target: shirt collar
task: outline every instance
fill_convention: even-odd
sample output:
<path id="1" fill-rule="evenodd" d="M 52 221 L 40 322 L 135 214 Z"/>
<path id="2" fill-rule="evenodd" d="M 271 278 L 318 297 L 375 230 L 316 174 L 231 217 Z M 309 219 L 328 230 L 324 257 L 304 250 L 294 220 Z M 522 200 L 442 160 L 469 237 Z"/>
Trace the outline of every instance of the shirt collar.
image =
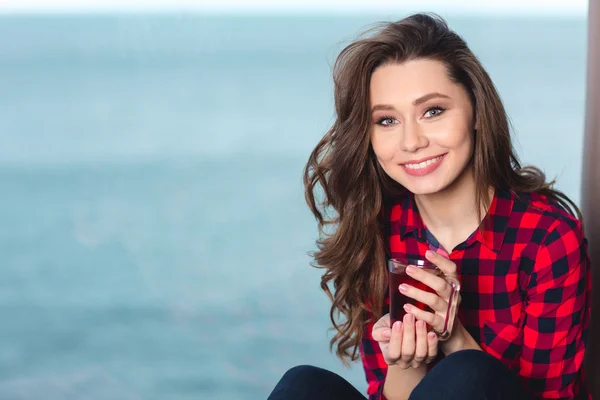
<path id="1" fill-rule="evenodd" d="M 498 254 L 502 246 L 508 225 L 509 217 L 512 211 L 514 202 L 514 193 L 508 190 L 496 189 L 487 213 L 482 222 L 481 227 L 468 238 L 464 244 L 468 247 L 474 242 L 478 241 Z M 417 239 L 422 242 L 426 241 L 426 227 L 419 213 L 413 194 L 408 193 L 400 202 L 402 210 L 399 221 L 399 228 L 400 238 L 403 239 L 412 232 L 415 232 Z"/>
<path id="2" fill-rule="evenodd" d="M 410 232 L 416 232 L 417 237 L 420 241 L 424 241 L 426 237 L 425 232 L 426 228 L 419 213 L 414 197 L 413 193 L 408 193 L 401 201 L 401 211 L 399 222 L 400 226 L 399 230 L 401 239 L 404 239 Z"/>
<path id="3" fill-rule="evenodd" d="M 498 253 L 502 246 L 508 225 L 510 216 L 512 212 L 514 203 L 514 193 L 508 190 L 496 189 L 491 203 L 487 213 L 482 222 L 481 229 L 476 231 L 475 239 L 494 251 Z"/>

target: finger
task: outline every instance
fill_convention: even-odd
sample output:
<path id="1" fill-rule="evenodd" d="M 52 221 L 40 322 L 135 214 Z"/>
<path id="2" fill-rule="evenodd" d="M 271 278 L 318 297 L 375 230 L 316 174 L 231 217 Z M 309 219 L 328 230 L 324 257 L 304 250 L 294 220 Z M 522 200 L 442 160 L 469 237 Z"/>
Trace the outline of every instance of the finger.
<path id="1" fill-rule="evenodd" d="M 417 369 L 426 359 L 428 355 L 428 348 L 426 322 L 419 320 L 415 323 L 416 333 L 416 345 L 412 366 Z"/>
<path id="2" fill-rule="evenodd" d="M 406 296 L 409 297 L 429 306 L 433 310 L 439 312 L 445 312 L 447 309 L 447 303 L 436 293 L 431 293 L 406 284 L 401 284 L 399 287 L 400 292 Z M 432 274 L 425 272 L 425 274 L 432 275 Z"/>
<path id="3" fill-rule="evenodd" d="M 413 314 L 406 314 L 403 319 L 404 322 L 403 327 L 402 348 L 401 353 L 401 360 L 409 366 L 414 356 L 415 350 L 415 320 Z"/>
<path id="4" fill-rule="evenodd" d="M 424 284 L 435 291 L 438 295 L 444 298 L 448 298 L 450 294 L 450 286 L 447 281 L 443 278 L 425 270 L 424 269 L 412 266 L 407 266 L 406 271 L 407 274 L 416 280 Z"/>
<path id="5" fill-rule="evenodd" d="M 425 322 L 431 326 L 435 330 L 439 332 L 443 331 L 445 323 L 445 318 L 437 314 L 425 311 L 422 310 L 410 304 L 405 304 L 403 307 L 406 312 L 414 316 L 417 320 L 421 320 Z"/>
<path id="6" fill-rule="evenodd" d="M 438 270 L 442 272 L 444 276 L 435 276 L 439 280 L 432 281 L 430 287 L 434 289 L 437 294 L 444 299 L 448 300 L 453 292 L 454 285 L 451 285 L 448 280 L 456 282 L 458 281 L 456 264 L 442 255 L 431 251 L 426 252 L 426 257 L 438 267 Z"/>
<path id="7" fill-rule="evenodd" d="M 434 264 L 447 276 L 451 276 L 457 279 L 457 268 L 455 263 L 442 255 L 438 253 L 431 250 L 427 250 L 425 254 L 426 259 Z"/>
<path id="8" fill-rule="evenodd" d="M 426 365 L 432 362 L 437 356 L 438 352 L 438 339 L 437 335 L 433 332 L 428 332 L 427 336 L 428 355 L 425 361 Z"/>
<path id="9" fill-rule="evenodd" d="M 392 327 L 391 337 L 389 342 L 388 349 L 388 358 L 387 362 L 391 364 L 395 363 L 395 361 L 399 359 L 401 354 L 403 337 L 402 334 L 403 329 L 402 322 L 396 321 Z"/>

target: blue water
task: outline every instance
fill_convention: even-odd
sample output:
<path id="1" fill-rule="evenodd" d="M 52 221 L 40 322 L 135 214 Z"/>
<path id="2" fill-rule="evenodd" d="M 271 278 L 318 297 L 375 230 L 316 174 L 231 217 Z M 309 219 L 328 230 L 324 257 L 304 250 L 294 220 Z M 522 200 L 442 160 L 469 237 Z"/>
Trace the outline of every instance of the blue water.
<path id="1" fill-rule="evenodd" d="M 182 15 L 154 16 L 5 16 L 0 19 L 0 316 L 0 399 L 182 399 L 264 399 L 283 372 L 294 364 L 311 363 L 334 370 L 365 391 L 360 364 L 346 370 L 328 351 L 328 301 L 319 288 L 320 271 L 310 268 L 307 252 L 313 250 L 317 227 L 303 201 L 301 173 L 308 154 L 333 119 L 330 68 L 341 46 L 367 24 L 381 17 L 259 17 Z M 516 128 L 517 149 L 525 162 L 534 163 L 559 180 L 558 186 L 578 201 L 584 106 L 586 20 L 452 18 L 449 23 L 465 37 L 493 76 Z"/>

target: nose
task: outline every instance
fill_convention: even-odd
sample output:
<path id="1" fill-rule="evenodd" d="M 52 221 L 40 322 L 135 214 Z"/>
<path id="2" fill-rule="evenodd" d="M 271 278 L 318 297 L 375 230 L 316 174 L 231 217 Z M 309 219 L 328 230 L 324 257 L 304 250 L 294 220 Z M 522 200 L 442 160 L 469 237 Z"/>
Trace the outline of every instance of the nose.
<path id="1" fill-rule="evenodd" d="M 421 148 L 428 146 L 428 140 L 421 130 L 422 130 L 418 123 L 408 121 L 404 126 L 400 141 L 400 147 L 403 151 L 410 152 L 415 152 Z"/>

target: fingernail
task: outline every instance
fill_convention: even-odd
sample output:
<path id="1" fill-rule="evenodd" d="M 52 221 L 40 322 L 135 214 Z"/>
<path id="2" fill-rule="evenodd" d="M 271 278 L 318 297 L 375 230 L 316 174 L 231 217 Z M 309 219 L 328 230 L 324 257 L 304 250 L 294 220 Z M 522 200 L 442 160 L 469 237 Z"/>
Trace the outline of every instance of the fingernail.
<path id="1" fill-rule="evenodd" d="M 411 314 L 406 314 L 404 317 L 404 323 L 411 324 L 414 322 L 414 316 Z"/>
<path id="2" fill-rule="evenodd" d="M 399 290 L 402 292 L 404 292 L 408 291 L 408 286 L 404 284 L 402 284 L 399 286 Z"/>
<path id="3" fill-rule="evenodd" d="M 390 338 L 391 336 L 391 329 L 387 329 L 383 331 L 383 336 L 386 338 Z"/>
<path id="4" fill-rule="evenodd" d="M 425 254 L 426 257 L 431 257 L 435 255 L 435 254 L 436 253 L 431 250 L 427 250 Z"/>
<path id="5" fill-rule="evenodd" d="M 393 328 L 395 330 L 398 332 L 402 331 L 401 330 L 402 323 L 399 321 L 398 321 L 394 323 Z"/>
<path id="6" fill-rule="evenodd" d="M 427 336 L 429 338 L 427 339 L 433 340 L 437 337 L 436 336 L 435 332 L 429 332 Z"/>
<path id="7" fill-rule="evenodd" d="M 410 265 L 406 267 L 406 273 L 410 275 L 411 274 L 415 271 L 415 267 Z"/>
<path id="8" fill-rule="evenodd" d="M 411 308 L 411 305 L 409 304 L 405 304 L 404 303 L 403 308 L 406 312 L 410 312 Z"/>
<path id="9" fill-rule="evenodd" d="M 425 322 L 421 320 L 420 320 L 416 322 L 416 327 L 420 329 L 424 329 L 425 327 Z"/>

